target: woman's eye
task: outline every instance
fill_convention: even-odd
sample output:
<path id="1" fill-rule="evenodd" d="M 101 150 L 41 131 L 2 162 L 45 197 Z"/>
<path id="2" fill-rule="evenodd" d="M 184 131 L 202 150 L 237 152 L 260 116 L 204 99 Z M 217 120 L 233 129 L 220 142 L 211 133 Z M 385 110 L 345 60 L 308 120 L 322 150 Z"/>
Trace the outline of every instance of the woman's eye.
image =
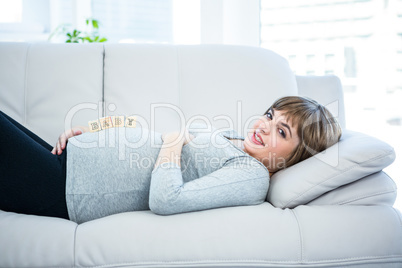
<path id="1" fill-rule="evenodd" d="M 269 112 L 266 113 L 267 119 L 268 117 L 271 121 L 272 119 L 272 114 Z"/>
<path id="2" fill-rule="evenodd" d="M 286 138 L 286 134 L 284 130 L 283 129 L 279 129 L 279 134 L 284 138 Z"/>

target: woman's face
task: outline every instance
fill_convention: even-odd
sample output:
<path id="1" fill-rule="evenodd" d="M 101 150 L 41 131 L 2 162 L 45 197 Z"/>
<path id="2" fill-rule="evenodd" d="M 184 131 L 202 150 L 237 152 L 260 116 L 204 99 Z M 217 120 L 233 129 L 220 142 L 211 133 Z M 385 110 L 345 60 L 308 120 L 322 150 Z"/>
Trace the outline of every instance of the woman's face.
<path id="1" fill-rule="evenodd" d="M 254 124 L 252 128 L 249 132 L 243 144 L 244 148 L 244 151 L 264 164 L 270 172 L 274 172 L 284 167 L 286 163 L 285 161 L 288 157 L 298 145 L 300 141 L 297 133 L 297 129 L 284 117 L 281 111 L 269 110 L 268 113 L 258 119 Z"/>

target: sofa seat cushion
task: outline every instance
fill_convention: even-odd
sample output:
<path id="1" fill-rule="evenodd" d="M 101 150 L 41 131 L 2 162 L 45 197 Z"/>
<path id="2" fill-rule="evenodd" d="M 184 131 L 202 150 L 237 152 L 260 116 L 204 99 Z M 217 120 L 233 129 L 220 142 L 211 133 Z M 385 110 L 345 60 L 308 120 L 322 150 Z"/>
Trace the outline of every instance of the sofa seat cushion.
<path id="1" fill-rule="evenodd" d="M 252 266 L 265 267 L 335 267 L 360 264 L 369 268 L 372 263 L 387 264 L 391 264 L 397 260 L 401 261 L 402 256 L 398 255 L 401 250 L 402 229 L 398 215 L 392 207 L 372 206 L 363 207 L 351 206 L 300 206 L 294 209 L 279 209 L 266 202 L 260 205 L 225 208 L 167 216 L 159 216 L 147 211 L 123 213 L 79 225 L 76 234 L 76 266 L 81 267 L 124 267 L 180 267 L 248 267 Z M 384 230 L 380 232 L 373 232 L 373 230 Z M 369 245 L 365 242 L 369 238 Z M 362 218 L 365 223 L 362 227 Z"/>
<path id="2" fill-rule="evenodd" d="M 78 225 L 74 222 L 63 219 L 48 217 L 19 214 L 0 210 L 0 267 L 74 267 L 74 256 L 75 232 Z"/>

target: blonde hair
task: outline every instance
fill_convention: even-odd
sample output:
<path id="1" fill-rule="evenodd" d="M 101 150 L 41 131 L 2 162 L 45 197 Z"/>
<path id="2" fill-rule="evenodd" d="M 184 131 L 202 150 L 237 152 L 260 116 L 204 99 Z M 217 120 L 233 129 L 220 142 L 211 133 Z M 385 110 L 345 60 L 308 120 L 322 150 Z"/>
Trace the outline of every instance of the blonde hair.
<path id="1" fill-rule="evenodd" d="M 296 96 L 289 96 L 277 100 L 272 105 L 263 115 L 267 114 L 269 110 L 281 111 L 286 118 L 297 130 L 298 137 L 300 138 L 300 142 L 291 154 L 287 158 L 285 164 L 282 168 L 289 167 L 314 155 L 324 150 L 338 142 L 341 136 L 342 132 L 341 128 L 338 122 L 329 111 L 329 110 L 312 99 Z"/>

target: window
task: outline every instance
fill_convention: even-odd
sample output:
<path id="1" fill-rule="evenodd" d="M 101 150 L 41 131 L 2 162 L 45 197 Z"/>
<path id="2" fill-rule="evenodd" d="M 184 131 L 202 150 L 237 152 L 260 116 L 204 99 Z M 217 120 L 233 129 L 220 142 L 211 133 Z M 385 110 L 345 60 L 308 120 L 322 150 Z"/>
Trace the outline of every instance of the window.
<path id="1" fill-rule="evenodd" d="M 22 0 L 0 0 L 0 23 L 20 23 L 22 20 Z"/>
<path id="2" fill-rule="evenodd" d="M 306 56 L 306 70 L 307 68 L 306 74 L 309 75 L 314 75 L 316 71 L 316 55 L 312 54 L 310 54 Z"/>
<path id="3" fill-rule="evenodd" d="M 345 47 L 344 52 L 345 50 L 345 56 L 344 60 L 345 62 L 345 67 L 344 71 L 345 77 L 356 77 L 356 68 L 355 49 L 352 47 Z"/>
<path id="4" fill-rule="evenodd" d="M 49 18 L 49 3 L 45 1 L 14 0 L 13 0 L 0 0 L 0 41 L 43 41 L 47 40 L 50 23 Z"/>
<path id="5" fill-rule="evenodd" d="M 331 75 L 335 74 L 335 55 L 333 54 L 326 54 L 325 57 L 324 65 L 325 71 L 324 75 Z"/>
<path id="6" fill-rule="evenodd" d="M 57 29 L 88 31 L 85 21 L 89 18 L 93 18 L 99 21 L 99 35 L 108 38 L 108 42 L 114 43 L 121 42 L 162 43 L 200 44 L 200 31 L 201 15 L 200 0 L 50 0 L 0 0 L 0 41 L 24 41 L 28 42 L 47 41 L 50 35 Z M 61 35 L 53 34 L 51 42 L 66 42 L 65 34 Z"/>
<path id="7" fill-rule="evenodd" d="M 108 40 L 112 42 L 126 41 L 143 43 L 146 42 L 171 43 L 173 40 L 173 19 L 172 15 L 173 5 L 172 0 L 98 0 L 91 2 L 92 16 L 101 22 L 101 31 L 102 35 L 107 36 Z"/>

